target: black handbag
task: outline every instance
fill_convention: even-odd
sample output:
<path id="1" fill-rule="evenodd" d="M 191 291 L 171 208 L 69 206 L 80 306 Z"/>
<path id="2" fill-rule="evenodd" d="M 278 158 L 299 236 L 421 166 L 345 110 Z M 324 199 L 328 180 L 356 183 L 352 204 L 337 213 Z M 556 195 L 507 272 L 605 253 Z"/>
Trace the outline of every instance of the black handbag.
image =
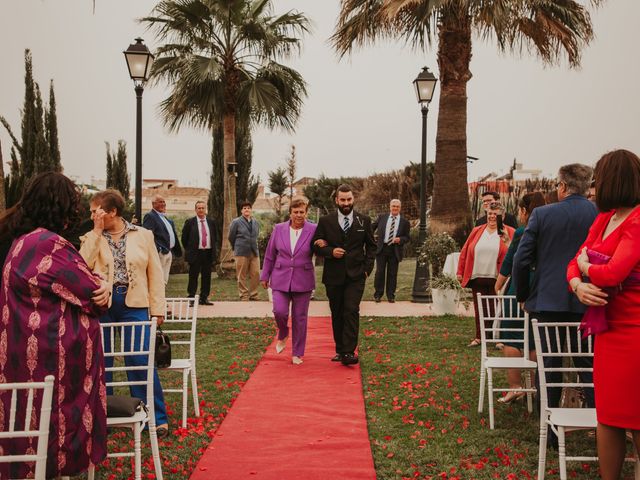
<path id="1" fill-rule="evenodd" d="M 169 338 L 159 327 L 156 334 L 155 357 L 155 364 L 157 368 L 166 368 L 170 366 L 171 362 L 171 346 Z"/>
<path id="2" fill-rule="evenodd" d="M 107 395 L 107 417 L 130 417 L 145 408 L 143 401 L 135 397 L 115 395 Z"/>

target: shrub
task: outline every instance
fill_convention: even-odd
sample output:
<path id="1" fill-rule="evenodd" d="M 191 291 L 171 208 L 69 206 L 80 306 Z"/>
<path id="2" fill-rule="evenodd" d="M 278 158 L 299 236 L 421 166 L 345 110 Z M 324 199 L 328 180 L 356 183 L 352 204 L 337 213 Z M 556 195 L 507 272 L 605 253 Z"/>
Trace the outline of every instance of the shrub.
<path id="1" fill-rule="evenodd" d="M 430 286 L 432 289 L 453 290 L 459 291 L 459 292 L 463 290 L 461 285 L 456 278 L 446 274 L 440 273 L 431 277 Z"/>
<path id="2" fill-rule="evenodd" d="M 434 277 L 441 273 L 447 256 L 457 250 L 457 246 L 455 241 L 447 232 L 428 234 L 424 243 L 420 249 L 418 259 L 422 264 L 427 263 L 431 265 L 431 272 Z"/>

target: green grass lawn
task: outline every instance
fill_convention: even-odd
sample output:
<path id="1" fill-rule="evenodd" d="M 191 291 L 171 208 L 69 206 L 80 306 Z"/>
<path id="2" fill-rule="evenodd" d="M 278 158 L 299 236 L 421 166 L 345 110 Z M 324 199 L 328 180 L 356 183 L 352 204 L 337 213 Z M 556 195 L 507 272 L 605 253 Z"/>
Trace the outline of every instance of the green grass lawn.
<path id="1" fill-rule="evenodd" d="M 538 420 L 535 413 L 529 416 L 524 402 L 496 406 L 496 430 L 489 430 L 487 413 L 477 414 L 479 350 L 466 347 L 473 322 L 470 318 L 448 317 L 425 317 L 421 318 L 362 318 L 360 349 L 364 395 L 371 445 L 378 480 L 433 479 L 522 479 L 535 478 L 538 454 Z M 274 335 L 275 329 L 271 319 L 228 319 L 200 319 L 198 329 L 197 355 L 202 414 L 201 418 L 189 418 L 188 429 L 180 428 L 181 415 L 179 394 L 171 394 L 166 397 L 170 419 L 170 438 L 161 441 L 164 475 L 167 480 L 187 479 Z M 98 478 L 113 480 L 130 477 L 130 459 L 109 459 L 106 468 L 98 470 Z M 594 450 L 594 440 L 582 432 L 569 434 L 570 451 L 591 454 Z M 569 478 L 588 479 L 597 478 L 597 465 L 569 463 Z M 131 437 L 116 431 L 109 436 L 110 450 L 130 447 Z M 143 478 L 154 478 L 146 433 L 143 437 Z M 559 479 L 556 452 L 549 450 L 546 479 Z M 166 371 L 160 374 L 164 385 L 179 385 L 178 377 L 170 380 Z M 496 373 L 496 384 L 504 385 L 504 375 Z M 626 466 L 626 475 L 631 476 L 631 466 Z"/>
<path id="2" fill-rule="evenodd" d="M 402 261 L 399 266 L 398 279 L 398 283 L 396 293 L 396 301 L 411 300 L 411 293 L 413 286 L 413 281 L 415 270 L 415 259 L 408 258 Z M 230 301 L 239 300 L 237 288 L 237 284 L 235 279 L 220 279 L 214 272 L 212 278 L 210 299 L 214 302 L 216 301 Z M 170 278 L 166 291 L 167 297 L 185 297 L 187 293 L 188 274 L 172 274 Z M 315 300 L 327 300 L 325 289 L 321 281 L 322 275 L 322 267 L 319 266 L 315 268 L 317 288 L 314 296 Z M 372 273 L 372 277 L 367 280 L 363 300 L 373 300 L 373 293 L 374 293 Z M 268 300 L 267 293 L 260 285 L 259 290 L 260 300 Z"/>

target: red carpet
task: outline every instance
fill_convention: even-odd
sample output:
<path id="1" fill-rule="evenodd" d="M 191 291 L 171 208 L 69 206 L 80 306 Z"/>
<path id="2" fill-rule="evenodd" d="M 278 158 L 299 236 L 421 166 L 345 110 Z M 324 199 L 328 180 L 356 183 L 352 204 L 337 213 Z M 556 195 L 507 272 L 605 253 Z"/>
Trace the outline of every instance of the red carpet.
<path id="1" fill-rule="evenodd" d="M 329 360 L 335 353 L 330 318 L 309 318 L 307 344 L 303 365 L 291 365 L 291 340 L 283 353 L 275 354 L 274 343 L 270 346 L 243 389 L 191 476 L 192 480 L 228 479 L 319 480 L 372 480 L 376 478 L 368 436 L 359 366 L 347 367 Z"/>

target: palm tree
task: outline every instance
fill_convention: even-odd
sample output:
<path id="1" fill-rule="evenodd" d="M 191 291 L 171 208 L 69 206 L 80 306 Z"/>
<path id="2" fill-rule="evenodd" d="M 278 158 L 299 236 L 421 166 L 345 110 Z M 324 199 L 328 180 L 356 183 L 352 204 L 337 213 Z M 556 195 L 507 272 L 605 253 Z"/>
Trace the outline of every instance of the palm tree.
<path id="1" fill-rule="evenodd" d="M 483 38 L 496 39 L 499 51 L 529 52 L 538 55 L 546 64 L 556 64 L 565 56 L 572 67 L 579 66 L 581 49 L 594 37 L 590 17 L 586 8 L 572 0 L 341 0 L 341 10 L 332 43 L 342 57 L 356 47 L 390 38 L 404 40 L 415 49 L 426 49 L 431 46 L 437 33 L 437 59 L 441 80 L 434 180 L 434 190 L 430 221 L 430 230 L 451 232 L 459 240 L 465 238 L 471 225 L 467 181 L 467 137 L 467 84 L 471 78 L 472 32 Z M 594 6 L 604 0 L 590 0 Z"/>
<path id="2" fill-rule="evenodd" d="M 306 84 L 298 72 L 279 63 L 280 59 L 299 52 L 302 35 L 308 31 L 309 21 L 303 14 L 293 11 L 274 16 L 271 12 L 271 0 L 162 0 L 148 17 L 141 19 L 165 43 L 157 49 L 151 77 L 157 82 L 166 81 L 172 92 L 160 105 L 161 114 L 169 130 L 178 131 L 184 124 L 213 131 L 218 124 L 223 127 L 224 174 L 224 205 L 222 245 L 220 255 L 221 263 L 230 261 L 230 246 L 227 239 L 229 224 L 237 214 L 235 175 L 230 173 L 235 163 L 235 139 L 236 123 L 247 125 L 261 124 L 271 128 L 279 126 L 291 132 L 297 120 L 306 94 Z"/>

